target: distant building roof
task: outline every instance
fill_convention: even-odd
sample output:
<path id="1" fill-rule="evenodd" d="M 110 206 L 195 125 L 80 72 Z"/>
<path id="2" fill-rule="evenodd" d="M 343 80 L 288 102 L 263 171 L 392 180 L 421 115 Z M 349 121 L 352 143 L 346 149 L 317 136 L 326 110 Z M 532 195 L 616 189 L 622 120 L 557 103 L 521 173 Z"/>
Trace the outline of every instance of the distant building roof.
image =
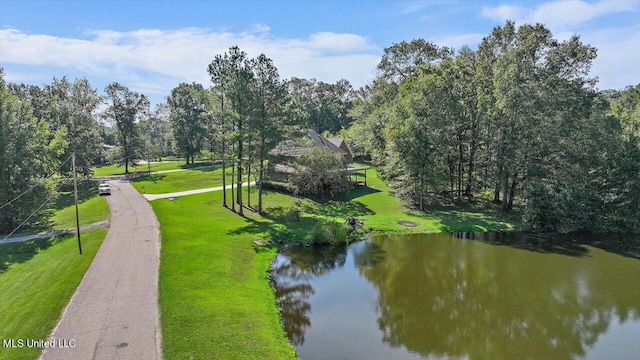
<path id="1" fill-rule="evenodd" d="M 307 135 L 312 141 L 314 145 L 308 146 L 302 146 L 296 145 L 291 141 L 284 141 L 278 144 L 271 152 L 271 154 L 293 157 L 297 157 L 301 156 L 310 149 L 314 147 L 323 147 L 331 150 L 344 156 L 348 162 L 352 162 L 352 156 L 346 143 L 343 139 L 335 138 L 328 139 L 314 131 L 310 130 Z"/>

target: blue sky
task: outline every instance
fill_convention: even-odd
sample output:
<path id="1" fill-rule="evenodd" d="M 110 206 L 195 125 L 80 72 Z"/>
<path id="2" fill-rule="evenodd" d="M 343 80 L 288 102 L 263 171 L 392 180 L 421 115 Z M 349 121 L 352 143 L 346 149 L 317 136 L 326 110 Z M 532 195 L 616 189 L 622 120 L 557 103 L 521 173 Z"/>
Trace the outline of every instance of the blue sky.
<path id="1" fill-rule="evenodd" d="M 518 24 L 541 22 L 551 29 L 556 38 L 563 40 L 574 34 L 580 35 L 583 41 L 600 49 L 590 75 L 599 77 L 598 89 L 621 88 L 640 83 L 640 0 L 584 1 L 579 0 L 555 1 L 362 1 L 124 1 L 49 1 L 3 0 L 0 4 L 0 66 L 5 68 L 5 80 L 40 85 L 50 82 L 51 78 L 68 75 L 71 79 L 85 77 L 100 91 L 110 82 L 117 81 L 150 97 L 152 103 L 161 102 L 178 83 L 196 81 L 208 86 L 210 82 L 206 67 L 216 55 L 237 44 L 252 57 L 263 53 L 273 59 L 283 78 L 295 76 L 333 82 L 345 77 L 356 87 L 364 85 L 375 76 L 375 68 L 385 48 L 399 41 L 423 38 L 441 45 L 458 48 L 466 44 L 473 48 L 496 26 L 511 18 Z"/>

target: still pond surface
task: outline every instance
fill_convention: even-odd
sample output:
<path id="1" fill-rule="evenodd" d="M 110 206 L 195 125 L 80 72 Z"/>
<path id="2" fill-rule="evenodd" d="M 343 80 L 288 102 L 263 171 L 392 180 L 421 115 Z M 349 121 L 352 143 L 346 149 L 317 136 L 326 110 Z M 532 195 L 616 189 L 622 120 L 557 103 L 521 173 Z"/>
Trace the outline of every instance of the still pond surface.
<path id="1" fill-rule="evenodd" d="M 291 248 L 278 255 L 273 264 L 272 275 L 282 313 L 282 321 L 290 340 L 302 360 L 323 359 L 640 359 L 640 240 L 594 239 L 552 239 L 517 233 L 461 233 L 375 236 L 348 246 Z"/>

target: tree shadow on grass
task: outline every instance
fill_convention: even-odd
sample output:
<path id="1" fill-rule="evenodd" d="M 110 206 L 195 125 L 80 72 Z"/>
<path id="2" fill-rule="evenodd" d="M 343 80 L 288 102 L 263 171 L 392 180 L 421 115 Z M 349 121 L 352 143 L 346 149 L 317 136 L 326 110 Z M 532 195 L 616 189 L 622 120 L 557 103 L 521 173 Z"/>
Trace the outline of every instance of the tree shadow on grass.
<path id="1" fill-rule="evenodd" d="M 54 202 L 50 206 L 42 211 L 39 216 L 32 218 L 33 222 L 26 226 L 20 228 L 20 232 L 39 231 L 49 230 L 55 225 L 51 219 L 55 212 L 72 206 L 75 204 L 73 182 L 65 180 L 58 189 L 59 193 Z M 96 180 L 83 179 L 78 181 L 78 203 L 80 204 L 91 199 L 92 198 L 98 196 L 98 188 L 99 184 Z"/>
<path id="2" fill-rule="evenodd" d="M 325 194 L 326 195 L 305 195 L 305 197 L 315 202 L 323 204 L 330 202 L 348 202 L 359 197 L 380 192 L 382 191 L 373 188 L 362 186 L 357 186 L 351 190 L 340 193 L 333 196 Z"/>
<path id="3" fill-rule="evenodd" d="M 358 186 L 353 189 L 341 195 L 340 198 L 343 201 L 350 201 L 356 198 L 367 195 L 377 193 L 382 191 L 377 189 L 376 189 L 368 187 L 369 186 Z"/>
<path id="4" fill-rule="evenodd" d="M 354 217 L 368 215 L 374 215 L 375 213 L 364 204 L 358 201 L 334 201 L 332 200 L 325 203 L 307 204 L 301 204 L 300 207 L 302 211 L 308 214 L 341 218 Z"/>
<path id="5" fill-rule="evenodd" d="M 206 172 L 212 172 L 221 168 L 221 165 L 213 165 L 209 163 L 208 165 L 196 164 L 194 166 L 190 166 L 193 164 L 189 164 L 187 168 L 184 164 L 181 168 L 193 171 Z"/>
<path id="6" fill-rule="evenodd" d="M 75 235 L 71 234 L 68 234 L 66 235 L 61 235 L 49 238 L 36 239 L 22 242 L 0 244 L 0 274 L 4 273 L 12 264 L 21 263 L 28 261 L 36 255 L 40 250 L 44 250 L 69 238 Z"/>
<path id="7" fill-rule="evenodd" d="M 137 183 L 151 180 L 153 183 L 157 183 L 158 181 L 162 181 L 166 176 L 166 174 L 153 174 L 149 177 L 150 176 L 141 176 L 134 178 L 132 178 L 128 181 L 135 183 Z"/>
<path id="8" fill-rule="evenodd" d="M 57 197 L 53 207 L 54 210 L 60 210 L 75 204 L 73 189 L 73 183 L 70 181 L 64 184 L 60 189 L 61 195 Z M 98 195 L 98 182 L 93 180 L 83 180 L 78 182 L 78 202 L 81 203 L 90 199 Z"/>
<path id="9" fill-rule="evenodd" d="M 258 221 L 248 217 L 244 217 L 248 224 L 244 226 L 228 231 L 228 235 L 255 234 L 268 234 L 268 240 L 279 243 L 299 242 L 304 239 L 309 232 L 318 221 L 315 217 L 303 216 L 297 219 L 292 219 L 289 213 L 289 207 L 280 206 L 267 208 L 263 217 L 272 221 Z"/>
<path id="10" fill-rule="evenodd" d="M 441 230 L 450 232 L 453 231 L 504 231 L 513 230 L 513 226 L 509 218 L 502 217 L 498 215 L 479 213 L 472 213 L 460 211 L 451 211 L 431 210 L 425 213 L 429 218 L 438 219 L 442 225 L 441 226 Z"/>

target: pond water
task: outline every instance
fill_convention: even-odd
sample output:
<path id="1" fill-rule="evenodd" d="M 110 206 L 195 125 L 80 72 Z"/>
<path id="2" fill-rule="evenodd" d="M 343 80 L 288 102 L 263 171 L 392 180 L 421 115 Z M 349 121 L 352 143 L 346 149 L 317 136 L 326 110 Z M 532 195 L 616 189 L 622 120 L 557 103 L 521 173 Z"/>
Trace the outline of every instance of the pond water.
<path id="1" fill-rule="evenodd" d="M 282 313 L 282 324 L 302 360 L 323 359 L 640 359 L 640 239 L 619 239 L 549 238 L 517 233 L 460 233 L 374 236 L 347 246 L 290 248 L 278 255 L 272 266 L 272 278 Z"/>

